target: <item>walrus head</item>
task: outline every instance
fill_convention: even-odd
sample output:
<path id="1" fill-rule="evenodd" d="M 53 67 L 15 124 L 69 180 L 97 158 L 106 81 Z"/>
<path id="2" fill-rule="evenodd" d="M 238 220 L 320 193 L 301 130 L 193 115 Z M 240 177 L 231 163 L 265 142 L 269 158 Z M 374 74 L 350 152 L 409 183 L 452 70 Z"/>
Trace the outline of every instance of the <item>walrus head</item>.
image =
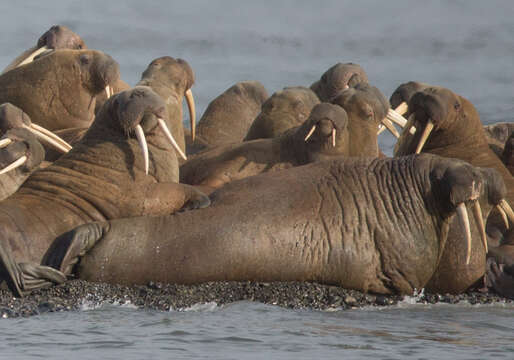
<path id="1" fill-rule="evenodd" d="M 32 62 L 38 55 L 48 50 L 69 49 L 77 49 L 75 50 L 88 49 L 81 37 L 66 27 L 61 25 L 54 25 L 48 30 L 38 39 L 36 48 L 37 49 L 20 62 L 19 66 Z"/>
<path id="2" fill-rule="evenodd" d="M 12 128 L 6 132 L 0 139 L 0 175 L 1 175 L 19 168 L 21 172 L 29 173 L 36 169 L 44 159 L 45 155 L 45 150 L 29 129 L 19 128 Z"/>
<path id="3" fill-rule="evenodd" d="M 340 92 L 351 87 L 353 87 L 362 82 L 368 83 L 368 78 L 363 68 L 357 64 L 351 63 L 337 63 L 326 71 L 319 80 L 312 84 L 310 88 L 314 91 L 322 102 L 332 102 L 333 99 L 338 96 Z"/>
<path id="4" fill-rule="evenodd" d="M 65 50 L 71 52 L 77 52 L 77 63 L 74 65 L 79 67 L 84 86 L 89 90 L 91 94 L 96 95 L 105 90 L 110 97 L 111 93 L 110 89 L 116 82 L 120 76 L 118 63 L 108 55 L 102 52 L 93 50 Z"/>
<path id="5" fill-rule="evenodd" d="M 135 134 L 143 153 L 144 159 L 145 172 L 148 174 L 149 162 L 148 147 L 145 134 L 156 135 L 157 129 L 163 130 L 164 136 L 179 153 L 185 158 L 185 156 L 181 151 L 163 119 L 167 117 L 166 107 L 163 99 L 150 88 L 145 86 L 136 86 L 136 87 L 119 93 L 110 98 L 101 109 L 97 117 L 103 118 L 105 111 L 113 121 L 108 125 L 128 135 Z"/>
<path id="6" fill-rule="evenodd" d="M 171 90 L 170 94 L 178 94 L 185 97 L 189 109 L 191 134 L 193 142 L 195 138 L 196 114 L 194 99 L 191 88 L 194 83 L 195 79 L 193 71 L 190 65 L 183 59 L 178 59 L 168 56 L 163 56 L 152 61 L 142 75 L 141 81 L 137 85 L 156 87 L 162 87 Z M 166 103 L 170 100 L 165 99 Z"/>
<path id="7" fill-rule="evenodd" d="M 23 128 L 37 136 L 39 140 L 51 147 L 62 153 L 68 152 L 72 146 L 55 134 L 44 128 L 31 122 L 30 117 L 23 111 L 17 107 L 9 103 L 5 103 L 0 106 L 0 136 L 12 129 Z"/>
<path id="8" fill-rule="evenodd" d="M 481 142 L 485 142 L 485 136 L 479 136 L 484 133 L 478 113 L 473 105 L 466 99 L 445 88 L 432 86 L 427 87 L 411 96 L 408 105 L 409 129 L 404 129 L 405 136 L 401 137 L 395 147 L 395 155 L 399 156 L 414 153 L 419 153 L 424 147 L 427 151 L 431 149 L 449 146 L 457 143 L 470 141 L 475 144 Z M 416 130 L 414 136 L 409 128 L 413 126 Z"/>

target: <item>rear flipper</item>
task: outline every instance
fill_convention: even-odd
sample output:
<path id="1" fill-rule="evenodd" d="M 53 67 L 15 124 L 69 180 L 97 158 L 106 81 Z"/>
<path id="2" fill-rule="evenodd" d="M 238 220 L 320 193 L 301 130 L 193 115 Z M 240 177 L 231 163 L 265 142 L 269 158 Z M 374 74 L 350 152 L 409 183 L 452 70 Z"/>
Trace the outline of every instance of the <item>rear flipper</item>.
<path id="1" fill-rule="evenodd" d="M 85 255 L 102 237 L 104 233 L 108 231 L 109 227 L 109 222 L 101 223 L 95 222 L 82 225 L 57 237 L 51 245 L 43 257 L 42 261 L 42 265 L 56 269 L 66 275 L 71 275 L 74 267 L 81 257 Z"/>
<path id="2" fill-rule="evenodd" d="M 60 271 L 50 267 L 33 263 L 16 263 L 9 252 L 0 244 L 0 278 L 5 280 L 10 290 L 13 292 L 14 296 L 21 297 L 28 294 L 33 291 L 39 289 L 62 283 L 66 281 L 66 276 Z"/>

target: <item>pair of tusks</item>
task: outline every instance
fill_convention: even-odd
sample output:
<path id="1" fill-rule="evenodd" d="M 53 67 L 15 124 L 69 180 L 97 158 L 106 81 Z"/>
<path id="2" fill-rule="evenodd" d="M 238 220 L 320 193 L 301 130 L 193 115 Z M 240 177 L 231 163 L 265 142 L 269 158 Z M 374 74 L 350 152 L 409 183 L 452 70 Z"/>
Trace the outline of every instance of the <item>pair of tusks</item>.
<path id="1" fill-rule="evenodd" d="M 47 46 L 44 46 L 38 49 L 33 52 L 18 65 L 16 66 L 18 67 L 29 63 L 33 61 L 36 56 L 40 54 L 49 49 Z"/>
<path id="2" fill-rule="evenodd" d="M 305 142 L 307 142 L 314 132 L 317 126 L 318 125 L 313 125 L 312 127 L 304 139 Z M 332 146 L 335 147 L 336 145 L 336 130 L 337 129 L 333 128 L 331 134 L 332 142 Z"/>
<path id="3" fill-rule="evenodd" d="M 148 174 L 149 168 L 149 159 L 148 148 L 145 136 L 142 127 L 138 124 L 135 128 L 136 137 L 142 149 L 144 160 L 145 174 Z M 160 127 L 164 132 L 166 136 L 172 145 L 175 149 L 181 156 L 185 161 L 187 158 L 178 145 L 172 135 L 163 119 L 158 118 L 158 123 Z"/>
<path id="4" fill-rule="evenodd" d="M 458 217 L 462 227 L 464 228 L 467 243 L 466 264 L 468 266 L 471 256 L 471 231 L 467 209 L 465 203 L 459 203 L 456 209 Z M 473 201 L 473 215 L 486 253 L 488 252 L 487 237 L 483 220 L 481 208 L 478 200 Z M 496 206 L 504 221 L 507 229 L 509 228 L 509 220 L 514 223 L 514 212 L 505 199 L 502 199 Z"/>
<path id="5" fill-rule="evenodd" d="M 35 135 L 41 140 L 45 143 L 49 145 L 59 151 L 63 153 L 67 153 L 72 148 L 71 145 L 55 134 L 48 130 L 38 125 L 32 123 L 29 125 L 23 125 L 23 127 Z M 13 170 L 22 165 L 27 161 L 27 157 L 24 155 L 18 159 L 4 168 L 0 170 L 0 175 L 12 170 Z M 4 148 L 13 142 L 10 138 L 0 139 L 0 148 Z"/>
<path id="6" fill-rule="evenodd" d="M 399 138 L 400 134 L 392 124 L 393 122 L 403 128 L 405 127 L 408 121 L 403 115 L 407 112 L 408 107 L 406 102 L 402 102 L 399 106 L 394 109 L 389 109 L 387 116 L 382 120 L 382 124 L 379 125 L 379 129 L 377 135 L 381 133 L 387 128 L 395 137 Z M 411 133 L 414 134 L 415 130 L 411 129 Z"/>

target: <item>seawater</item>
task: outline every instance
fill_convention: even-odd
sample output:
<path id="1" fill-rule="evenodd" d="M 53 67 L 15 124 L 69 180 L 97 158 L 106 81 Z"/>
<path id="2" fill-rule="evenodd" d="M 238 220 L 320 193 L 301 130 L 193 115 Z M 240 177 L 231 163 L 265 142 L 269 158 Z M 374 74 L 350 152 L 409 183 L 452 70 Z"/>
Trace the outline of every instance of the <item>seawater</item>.
<path id="1" fill-rule="evenodd" d="M 196 82 L 193 88 L 200 117 L 210 101 L 237 81 L 260 80 L 271 94 L 286 86 L 309 85 L 336 62 L 356 62 L 365 68 L 371 82 L 388 97 L 400 83 L 415 80 L 448 87 L 475 103 L 484 124 L 513 120 L 514 101 L 514 22 L 512 18 L 514 7 L 511 0 L 487 2 L 472 0 L 433 1 L 292 1 L 168 1 L 164 0 L 88 1 L 5 1 L 0 2 L 1 36 L 0 67 L 5 67 L 13 58 L 36 42 L 37 38 L 53 24 L 65 24 L 83 37 L 89 47 L 105 51 L 120 63 L 122 78 L 130 84 L 135 84 L 148 64 L 156 57 L 167 55 L 186 59 L 195 70 Z M 193 308 L 169 312 L 141 311 L 125 305 L 106 305 L 91 309 L 87 304 L 79 311 L 0 321 L 0 358 L 66 358 L 89 359 L 94 357 L 118 359 L 163 358 L 275 359 L 350 358 L 450 358 L 455 359 L 512 358 L 513 345 L 512 306 L 498 304 L 489 306 L 453 305 L 414 305 L 407 302 L 391 308 L 325 312 L 287 309 L 250 302 L 242 302 L 219 307 L 215 304 L 200 304 Z M 380 145 L 385 154 L 391 154 L 395 139 L 385 133 L 380 136 Z"/>

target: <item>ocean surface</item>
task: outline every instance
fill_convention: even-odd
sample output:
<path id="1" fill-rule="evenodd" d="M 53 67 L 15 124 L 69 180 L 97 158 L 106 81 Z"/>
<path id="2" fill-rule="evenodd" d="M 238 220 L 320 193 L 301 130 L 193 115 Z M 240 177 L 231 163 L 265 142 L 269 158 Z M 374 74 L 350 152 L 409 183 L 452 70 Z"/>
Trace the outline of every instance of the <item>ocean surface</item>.
<path id="1" fill-rule="evenodd" d="M 81 36 L 89 47 L 107 52 L 120 63 L 122 79 L 134 85 L 153 58 L 168 55 L 188 60 L 195 72 L 196 82 L 193 88 L 199 118 L 211 100 L 238 81 L 255 80 L 262 82 L 270 94 L 286 86 L 309 85 L 336 62 L 356 62 L 365 69 L 371 82 L 388 97 L 403 82 L 414 80 L 447 87 L 474 102 L 484 124 L 514 120 L 514 2 L 464 0 L 442 1 L 241 1 L 236 0 L 214 1 L 139 1 L 63 1 L 4 1 L 0 3 L 1 36 L 0 67 L 4 68 L 17 55 L 36 43 L 39 36 L 54 24 L 66 25 Z M 183 311 L 162 312 L 137 310 L 127 306 L 107 305 L 91 309 L 86 303 L 82 311 L 0 321 L 0 358 L 118 359 L 191 358 L 250 359 L 376 358 L 407 359 L 451 358 L 455 359 L 512 358 L 514 349 L 514 313 L 511 305 L 472 306 L 468 305 L 412 305 L 408 300 L 392 308 L 325 312 L 302 310 L 294 311 L 256 303 L 242 302 L 220 307 L 215 304 L 201 304 Z M 391 154 L 395 139 L 383 132 L 378 143 L 386 154 Z"/>

